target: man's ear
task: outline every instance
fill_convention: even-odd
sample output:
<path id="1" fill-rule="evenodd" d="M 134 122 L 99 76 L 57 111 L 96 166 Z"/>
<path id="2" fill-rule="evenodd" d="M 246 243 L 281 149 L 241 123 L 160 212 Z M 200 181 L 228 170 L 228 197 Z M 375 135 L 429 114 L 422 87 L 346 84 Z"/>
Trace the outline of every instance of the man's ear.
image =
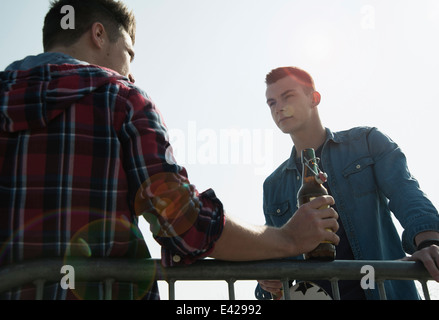
<path id="1" fill-rule="evenodd" d="M 318 106 L 321 100 L 321 96 L 319 92 L 315 91 L 312 94 L 312 103 L 313 107 L 314 107 Z"/>
<path id="2" fill-rule="evenodd" d="M 92 25 L 91 30 L 91 38 L 92 42 L 96 47 L 100 49 L 104 46 L 107 39 L 106 38 L 106 31 L 102 23 L 96 22 Z"/>

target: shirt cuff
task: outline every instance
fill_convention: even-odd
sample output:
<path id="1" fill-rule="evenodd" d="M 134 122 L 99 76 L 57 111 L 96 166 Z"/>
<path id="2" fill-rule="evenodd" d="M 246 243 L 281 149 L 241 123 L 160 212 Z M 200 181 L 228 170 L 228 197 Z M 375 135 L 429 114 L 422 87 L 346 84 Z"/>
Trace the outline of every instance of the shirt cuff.
<path id="1" fill-rule="evenodd" d="M 197 200 L 200 202 L 200 210 L 197 218 L 190 229 L 179 237 L 162 242 L 162 263 L 165 267 L 170 266 L 189 265 L 200 259 L 207 257 L 214 250 L 215 244 L 221 235 L 225 224 L 225 217 L 222 203 L 216 196 L 212 189 L 209 189 L 199 195 Z"/>

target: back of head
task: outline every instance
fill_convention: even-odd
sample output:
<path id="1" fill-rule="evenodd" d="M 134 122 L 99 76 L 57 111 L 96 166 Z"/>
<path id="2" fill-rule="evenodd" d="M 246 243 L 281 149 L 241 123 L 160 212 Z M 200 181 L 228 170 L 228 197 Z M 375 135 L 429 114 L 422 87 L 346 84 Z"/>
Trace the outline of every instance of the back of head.
<path id="1" fill-rule="evenodd" d="M 271 71 L 271 72 L 267 74 L 266 79 L 266 85 L 268 86 L 286 77 L 292 77 L 296 79 L 303 87 L 305 92 L 315 92 L 315 86 L 314 81 L 309 73 L 299 68 L 295 67 L 281 67 Z"/>
<path id="2" fill-rule="evenodd" d="M 69 46 L 75 43 L 96 22 L 100 22 L 106 29 L 111 42 L 116 42 L 121 34 L 123 29 L 129 34 L 134 45 L 135 41 L 136 24 L 134 15 L 122 2 L 113 0 L 52 0 L 50 9 L 45 18 L 43 30 L 43 46 L 45 52 L 49 51 L 56 46 Z M 74 10 L 75 20 L 74 29 L 63 29 L 61 23 L 65 14 L 61 13 L 61 9 L 67 5 L 72 6 Z"/>

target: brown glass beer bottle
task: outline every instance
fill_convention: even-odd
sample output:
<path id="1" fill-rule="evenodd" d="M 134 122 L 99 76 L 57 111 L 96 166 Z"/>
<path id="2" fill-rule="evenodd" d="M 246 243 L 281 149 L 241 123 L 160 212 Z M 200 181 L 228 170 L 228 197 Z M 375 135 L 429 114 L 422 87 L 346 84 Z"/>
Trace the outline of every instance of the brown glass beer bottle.
<path id="1" fill-rule="evenodd" d="M 318 197 L 328 194 L 327 190 L 323 185 L 324 181 L 326 178 L 319 170 L 314 149 L 310 148 L 302 150 L 302 185 L 297 194 L 297 199 L 299 206 L 309 202 Z M 304 254 L 305 260 L 318 260 L 331 261 L 335 259 L 336 251 L 334 244 L 326 241 L 319 244 L 313 251 Z M 326 206 L 319 209 L 327 208 L 329 206 Z"/>

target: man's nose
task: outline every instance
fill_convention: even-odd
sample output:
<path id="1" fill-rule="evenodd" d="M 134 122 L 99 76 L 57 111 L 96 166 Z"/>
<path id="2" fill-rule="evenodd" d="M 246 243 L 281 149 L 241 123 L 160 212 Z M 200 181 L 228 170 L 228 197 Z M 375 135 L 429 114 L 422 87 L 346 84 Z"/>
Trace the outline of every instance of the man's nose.
<path id="1" fill-rule="evenodd" d="M 285 104 L 281 102 L 280 102 L 276 104 L 275 109 L 275 113 L 283 112 L 285 108 Z"/>

